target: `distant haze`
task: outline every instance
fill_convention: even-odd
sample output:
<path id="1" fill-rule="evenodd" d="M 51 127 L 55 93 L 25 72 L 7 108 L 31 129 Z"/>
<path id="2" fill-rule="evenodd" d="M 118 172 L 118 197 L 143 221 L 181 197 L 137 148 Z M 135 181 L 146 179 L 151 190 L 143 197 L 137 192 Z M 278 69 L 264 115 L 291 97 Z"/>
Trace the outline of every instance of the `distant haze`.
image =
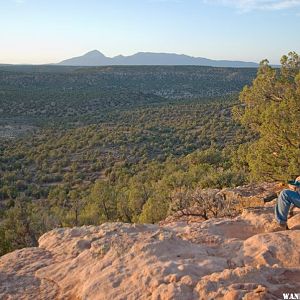
<path id="1" fill-rule="evenodd" d="M 300 45 L 297 31 L 300 27 L 300 0 L 107 0 L 64 0 L 41 1 L 37 0 L 0 0 L 1 15 L 0 20 L 1 35 L 0 64 L 45 64 L 56 63 L 64 59 L 80 55 L 94 49 L 98 49 L 109 57 L 114 57 L 121 53 L 127 56 L 132 56 L 136 52 L 170 53 L 186 54 L 195 57 L 203 57 L 218 60 L 223 60 L 259 62 L 266 58 L 273 64 L 278 64 L 282 55 L 292 51 L 300 52 Z"/>
<path id="2" fill-rule="evenodd" d="M 195 57 L 170 53 L 163 53 L 141 52 L 135 54 L 130 56 L 123 56 L 121 55 L 113 57 L 114 58 L 107 57 L 98 50 L 93 50 L 81 56 L 76 57 L 64 60 L 58 64 L 60 65 L 69 66 L 96 66 L 119 65 L 196 65 L 201 66 L 224 67 L 258 67 L 258 64 L 253 62 L 234 61 L 224 60 L 213 60 L 205 58 L 199 57 Z"/>

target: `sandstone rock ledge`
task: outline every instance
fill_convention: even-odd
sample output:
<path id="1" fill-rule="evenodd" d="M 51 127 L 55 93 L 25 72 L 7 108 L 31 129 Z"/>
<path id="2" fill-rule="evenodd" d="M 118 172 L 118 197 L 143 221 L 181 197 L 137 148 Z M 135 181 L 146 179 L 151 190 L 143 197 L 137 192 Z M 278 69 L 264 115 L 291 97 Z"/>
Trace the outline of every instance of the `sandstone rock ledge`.
<path id="1" fill-rule="evenodd" d="M 246 209 L 242 215 L 234 219 L 213 219 L 200 223 L 173 222 L 162 226 L 154 225 L 134 225 L 119 223 L 107 223 L 97 227 L 92 226 L 68 229 L 57 229 L 43 235 L 39 241 L 39 247 L 22 249 L 8 254 L 0 258 L 0 299 L 157 299 L 282 299 L 282 293 L 300 293 L 300 245 L 299 214 L 289 220 L 291 230 L 267 234 L 266 229 L 273 218 L 273 207 L 267 207 Z"/>

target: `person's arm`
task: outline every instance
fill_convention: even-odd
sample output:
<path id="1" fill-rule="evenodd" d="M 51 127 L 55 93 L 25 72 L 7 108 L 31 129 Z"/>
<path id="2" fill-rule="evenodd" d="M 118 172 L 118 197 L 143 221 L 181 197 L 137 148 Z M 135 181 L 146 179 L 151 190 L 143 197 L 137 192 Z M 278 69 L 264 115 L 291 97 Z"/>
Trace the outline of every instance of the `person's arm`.
<path id="1" fill-rule="evenodd" d="M 299 194 L 300 192 L 300 187 L 296 187 L 296 190 Z M 300 181 L 300 177 L 299 175 L 296 179 L 296 181 Z"/>
<path id="2" fill-rule="evenodd" d="M 289 183 L 288 188 L 291 190 L 300 192 L 300 188 L 293 185 L 290 185 Z M 300 181 L 300 176 L 298 176 L 295 181 Z"/>

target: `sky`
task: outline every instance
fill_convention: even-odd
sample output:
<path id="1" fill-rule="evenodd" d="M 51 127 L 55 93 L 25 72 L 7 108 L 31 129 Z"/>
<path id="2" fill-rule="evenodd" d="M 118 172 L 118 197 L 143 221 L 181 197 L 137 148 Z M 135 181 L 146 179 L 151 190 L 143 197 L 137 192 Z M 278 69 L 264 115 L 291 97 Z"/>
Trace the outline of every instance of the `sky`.
<path id="1" fill-rule="evenodd" d="M 33 64 L 55 63 L 67 58 L 81 55 L 89 51 L 96 49 L 111 57 L 121 54 L 126 55 L 131 55 L 137 52 L 163 52 L 183 54 L 214 59 L 238 60 L 259 62 L 267 57 L 271 63 L 278 63 L 282 55 L 292 51 L 300 52 L 300 0 L 0 0 L 0 63 Z"/>

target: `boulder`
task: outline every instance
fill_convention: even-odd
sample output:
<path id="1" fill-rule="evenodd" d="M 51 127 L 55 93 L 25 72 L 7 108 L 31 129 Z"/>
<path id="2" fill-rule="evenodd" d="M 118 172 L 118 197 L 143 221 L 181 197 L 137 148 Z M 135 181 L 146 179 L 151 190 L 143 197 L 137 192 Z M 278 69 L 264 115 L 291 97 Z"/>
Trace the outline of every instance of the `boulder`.
<path id="1" fill-rule="evenodd" d="M 88 226 L 73 228 L 61 228 L 50 231 L 40 238 L 38 247 L 18 250 L 0 257 L 0 299 L 136 299 L 281 299 L 283 293 L 298 293 L 300 289 L 300 213 L 289 219 L 289 226 L 292 230 L 268 233 L 266 229 L 274 221 L 274 207 L 262 207 L 244 209 L 242 214 L 234 218 L 222 218 L 196 222 L 178 221 L 174 220 L 158 225 L 151 225 L 116 223 L 106 223 L 99 226 Z"/>

